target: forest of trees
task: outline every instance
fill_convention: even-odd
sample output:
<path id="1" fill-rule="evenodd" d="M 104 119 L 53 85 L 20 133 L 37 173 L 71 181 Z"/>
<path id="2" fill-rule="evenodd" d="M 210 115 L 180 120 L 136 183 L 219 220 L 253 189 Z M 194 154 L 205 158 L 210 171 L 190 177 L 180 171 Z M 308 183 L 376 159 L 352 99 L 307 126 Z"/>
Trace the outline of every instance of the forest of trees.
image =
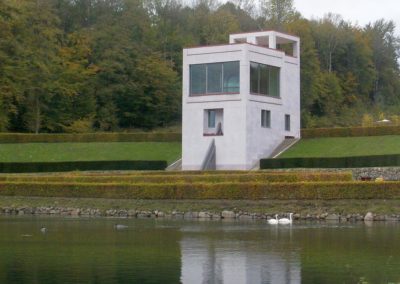
<path id="1" fill-rule="evenodd" d="M 400 39 L 395 33 L 394 22 L 382 19 L 362 27 L 344 21 L 339 15 L 327 14 L 323 19 L 307 20 L 296 10 L 292 0 L 235 0 L 221 3 L 216 0 L 24 0 L 0 0 L 0 131 L 21 132 L 78 132 L 128 130 L 136 128 L 149 129 L 168 126 L 180 123 L 182 48 L 188 46 L 227 43 L 229 33 L 275 29 L 298 35 L 301 39 L 301 75 L 302 127 L 311 127 L 360 125 L 363 117 L 396 116 L 400 114 L 400 73 L 399 69 Z"/>

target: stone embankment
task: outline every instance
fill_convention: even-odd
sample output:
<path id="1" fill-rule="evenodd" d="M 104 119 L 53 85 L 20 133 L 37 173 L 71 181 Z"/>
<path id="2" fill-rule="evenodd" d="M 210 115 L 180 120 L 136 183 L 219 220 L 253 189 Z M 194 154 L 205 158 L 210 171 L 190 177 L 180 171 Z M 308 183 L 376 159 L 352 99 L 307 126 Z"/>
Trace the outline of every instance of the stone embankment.
<path id="1" fill-rule="evenodd" d="M 177 211 L 167 212 L 146 210 L 124 209 L 115 209 L 103 210 L 91 208 L 71 208 L 49 207 L 39 207 L 33 208 L 17 207 L 5 207 L 0 209 L 0 215 L 42 215 L 61 216 L 84 217 L 108 217 L 131 218 L 164 218 L 187 219 L 208 219 L 212 220 L 227 219 L 249 220 L 258 219 L 268 219 L 275 218 L 275 214 L 267 214 L 225 210 L 221 212 L 200 211 L 198 212 L 183 212 Z M 295 213 L 293 216 L 294 220 L 313 221 L 335 221 L 339 222 L 366 221 L 400 221 L 400 214 L 380 215 L 369 212 L 366 214 L 331 214 L 327 213 L 319 214 L 303 214 Z M 287 217 L 287 214 L 278 213 L 279 217 Z"/>

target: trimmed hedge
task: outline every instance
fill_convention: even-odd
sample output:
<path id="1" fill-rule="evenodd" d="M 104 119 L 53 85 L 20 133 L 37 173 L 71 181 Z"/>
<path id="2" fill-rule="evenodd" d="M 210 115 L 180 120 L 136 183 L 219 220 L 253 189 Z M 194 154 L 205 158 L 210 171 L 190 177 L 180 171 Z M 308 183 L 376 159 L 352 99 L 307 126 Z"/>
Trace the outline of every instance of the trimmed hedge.
<path id="1" fill-rule="evenodd" d="M 0 173 L 25 173 L 46 172 L 50 172 L 81 171 L 97 171 L 120 170 L 164 170 L 167 166 L 167 161 L 137 161 L 133 160 L 131 161 L 85 161 L 63 162 L 35 162 L 13 163 L 0 163 Z"/>
<path id="2" fill-rule="evenodd" d="M 45 176 L 0 176 L 0 181 L 25 182 L 60 182 L 99 183 L 146 183 L 192 183 L 205 182 L 210 183 L 233 182 L 289 182 L 312 181 L 351 181 L 353 180 L 351 172 L 341 173 L 330 173 L 326 172 L 316 173 L 261 173 L 261 174 L 252 172 L 247 174 L 246 173 L 231 175 L 218 174 L 214 175 L 164 175 L 159 173 L 159 175 L 130 175 L 121 176 L 117 175 L 103 176 L 93 176 L 65 175 L 61 176 L 57 175 Z"/>
<path id="3" fill-rule="evenodd" d="M 144 133 L 97 133 L 75 134 L 36 134 L 14 133 L 0 133 L 0 143 L 50 143 L 73 142 L 181 142 L 181 133 Z"/>
<path id="4" fill-rule="evenodd" d="M 379 126 L 375 127 L 358 127 L 336 128 L 329 128 L 301 129 L 301 138 L 310 138 L 333 137 L 348 137 L 369 136 L 373 136 L 396 135 L 400 135 L 400 126 Z"/>
<path id="5" fill-rule="evenodd" d="M 187 182 L 208 182 L 213 183 L 234 181 L 237 182 L 285 182 L 308 181 L 341 181 L 345 180 L 350 181 L 352 177 L 351 173 L 342 173 L 338 174 L 334 173 L 314 173 L 310 174 L 290 173 L 275 174 L 271 173 L 267 174 L 252 174 L 246 174 L 224 175 L 225 174 L 207 175 L 151 175 L 149 176 L 145 175 L 103 176 L 74 176 L 70 175 L 66 176 L 0 176 L 0 180 L 5 181 L 17 181 L 60 182 L 80 182 L 121 183 L 137 183 L 148 182 L 152 183 Z"/>
<path id="6" fill-rule="evenodd" d="M 208 183 L 194 184 L 139 184 L 131 185 L 127 184 L 77 183 L 24 183 L 0 182 L 0 195 L 7 196 L 65 197 L 72 198 L 100 198 L 123 199 L 200 199 L 261 200 L 323 200 L 346 199 L 400 199 L 400 182 L 321 182 L 281 183 L 224 183 L 212 184 Z"/>
<path id="7" fill-rule="evenodd" d="M 342 157 L 336 157 L 324 158 L 320 157 L 316 158 L 289 158 L 267 159 L 260 159 L 260 168 L 263 169 L 291 168 L 346 168 L 369 167 L 379 167 L 400 166 L 400 153 L 395 155 L 384 155 L 364 156 Z"/>

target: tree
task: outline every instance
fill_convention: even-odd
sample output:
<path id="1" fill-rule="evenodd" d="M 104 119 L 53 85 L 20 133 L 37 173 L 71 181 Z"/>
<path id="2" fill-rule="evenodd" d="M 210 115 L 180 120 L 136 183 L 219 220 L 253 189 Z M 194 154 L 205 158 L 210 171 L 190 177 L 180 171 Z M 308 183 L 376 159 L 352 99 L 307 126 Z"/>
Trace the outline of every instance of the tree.
<path id="1" fill-rule="evenodd" d="M 205 40 L 207 44 L 219 44 L 225 42 L 229 39 L 229 34 L 239 31 L 239 24 L 237 20 L 234 15 L 232 15 L 229 11 L 223 10 L 217 10 L 216 12 L 212 13 L 209 17 L 207 24 L 204 28 L 204 34 Z"/>
<path id="2" fill-rule="evenodd" d="M 261 8 L 266 19 L 269 27 L 282 31 L 284 30 L 284 25 L 290 23 L 298 14 L 295 9 L 293 4 L 293 0 L 261 0 Z"/>
<path id="3" fill-rule="evenodd" d="M 371 47 L 373 52 L 373 65 L 375 69 L 376 75 L 373 92 L 371 94 L 373 101 L 382 105 L 399 104 L 399 98 L 400 89 L 399 82 L 399 66 L 398 62 L 400 51 L 400 38 L 395 35 L 395 24 L 391 21 L 387 22 L 383 19 L 375 22 L 375 23 L 367 25 L 365 29 Z"/>
<path id="4" fill-rule="evenodd" d="M 325 64 L 323 66 L 329 73 L 333 71 L 332 60 L 334 54 L 341 40 L 341 27 L 344 23 L 340 15 L 329 13 L 320 21 L 315 26 L 316 39 L 319 52 L 321 57 L 321 62 Z"/>

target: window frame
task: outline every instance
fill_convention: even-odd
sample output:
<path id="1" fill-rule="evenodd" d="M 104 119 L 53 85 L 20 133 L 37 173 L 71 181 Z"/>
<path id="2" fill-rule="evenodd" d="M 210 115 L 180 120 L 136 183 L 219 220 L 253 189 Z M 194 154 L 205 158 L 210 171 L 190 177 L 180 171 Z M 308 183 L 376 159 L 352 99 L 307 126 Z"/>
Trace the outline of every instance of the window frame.
<path id="1" fill-rule="evenodd" d="M 227 95 L 240 94 L 240 60 L 233 60 L 235 61 L 214 62 L 206 63 L 190 64 L 189 67 L 189 97 L 205 96 L 212 95 Z M 225 86 L 224 65 L 224 64 L 228 63 L 237 63 L 238 65 L 238 87 L 237 85 L 238 90 L 235 92 L 225 92 L 224 89 L 229 87 L 225 87 Z M 193 88 L 192 77 L 192 68 L 195 66 L 203 66 L 201 65 L 205 66 L 205 84 L 204 88 L 205 92 L 203 93 L 194 93 L 192 92 Z M 215 65 L 220 63 L 221 67 L 221 76 L 220 83 L 221 92 L 209 92 L 209 87 L 208 80 L 209 82 L 208 74 L 208 70 L 210 65 Z"/>
<path id="2" fill-rule="evenodd" d="M 264 128 L 271 128 L 271 112 L 270 110 L 262 109 L 261 112 L 261 127 Z"/>
<path id="3" fill-rule="evenodd" d="M 291 130 L 291 116 L 289 114 L 285 114 L 285 121 L 284 119 L 285 126 L 284 124 L 285 131 L 286 131 L 290 132 Z"/>
<path id="4" fill-rule="evenodd" d="M 279 99 L 281 99 L 281 85 L 280 81 L 281 77 L 281 67 L 270 65 L 252 61 L 250 61 L 249 68 L 249 78 L 250 94 L 252 95 L 256 95 L 269 97 Z M 274 69 L 278 71 L 277 74 L 276 72 L 278 78 L 277 79 L 276 84 L 277 82 L 277 96 L 273 95 L 270 94 L 271 84 L 271 70 L 273 70 Z M 266 81 L 267 94 L 262 93 L 261 90 L 261 67 L 265 67 L 268 72 L 268 77 Z M 253 90 L 252 73 L 252 65 L 254 66 L 255 63 L 257 66 L 257 90 L 255 91 Z"/>

